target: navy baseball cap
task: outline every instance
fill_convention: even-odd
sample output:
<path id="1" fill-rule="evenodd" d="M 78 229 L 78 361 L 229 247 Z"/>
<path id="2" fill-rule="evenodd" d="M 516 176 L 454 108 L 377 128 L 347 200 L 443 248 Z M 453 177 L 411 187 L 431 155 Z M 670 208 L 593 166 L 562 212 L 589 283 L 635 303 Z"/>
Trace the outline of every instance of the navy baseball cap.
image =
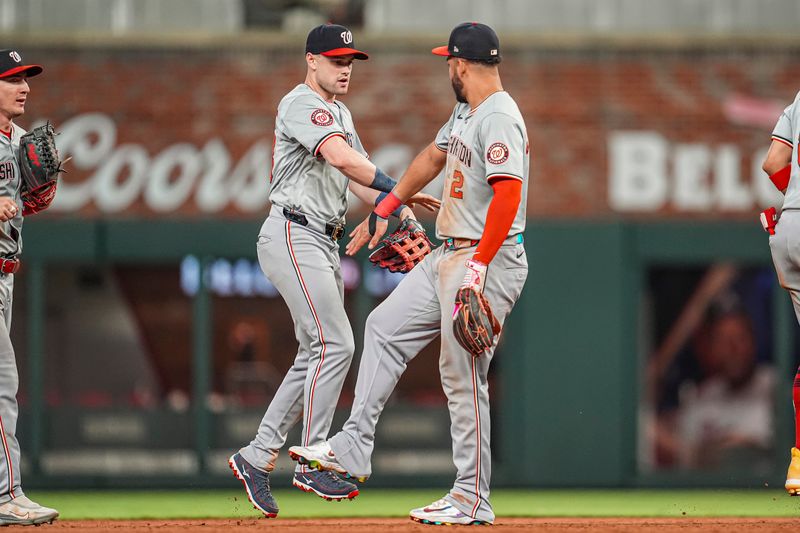
<path id="1" fill-rule="evenodd" d="M 311 30 L 308 35 L 306 45 L 306 51 L 315 54 L 320 54 L 329 57 L 335 57 L 353 54 L 355 59 L 366 60 L 369 55 L 355 48 L 352 32 L 343 26 L 334 24 L 325 24 L 316 27 Z"/>
<path id="2" fill-rule="evenodd" d="M 30 77 L 40 74 L 43 70 L 42 65 L 27 64 L 23 61 L 22 57 L 17 51 L 10 49 L 0 50 L 0 78 L 9 77 L 24 72 Z"/>
<path id="3" fill-rule="evenodd" d="M 450 34 L 448 45 L 432 49 L 433 54 L 442 56 L 478 60 L 494 59 L 500 56 L 499 39 L 493 29 L 484 24 L 476 22 L 465 22 L 455 27 Z"/>

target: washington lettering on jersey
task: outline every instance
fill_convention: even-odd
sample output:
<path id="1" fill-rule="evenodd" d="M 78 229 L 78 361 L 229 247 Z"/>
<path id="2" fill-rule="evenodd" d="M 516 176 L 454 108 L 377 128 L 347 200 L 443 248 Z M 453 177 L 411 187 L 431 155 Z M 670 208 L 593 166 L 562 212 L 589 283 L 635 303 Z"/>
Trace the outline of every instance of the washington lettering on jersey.
<path id="1" fill-rule="evenodd" d="M 21 176 L 18 165 L 20 137 L 26 132 L 15 124 L 10 138 L 0 134 L 0 196 L 12 198 L 16 204 L 21 205 Z M 23 223 L 22 210 L 18 210 L 17 214 L 10 220 L 0 223 L 0 255 L 9 256 L 16 255 L 22 251 L 22 241 L 21 234 Z"/>
<path id="2" fill-rule="evenodd" d="M 4 162 L 0 162 L 0 180 L 13 179 L 15 175 L 14 172 L 14 165 L 9 160 Z"/>
<path id="3" fill-rule="evenodd" d="M 452 135 L 449 140 L 448 145 L 448 153 L 454 156 L 462 163 L 471 168 L 472 164 L 472 152 L 470 149 L 459 137 Z"/>
<path id="4" fill-rule="evenodd" d="M 443 198 L 436 225 L 438 238 L 459 238 L 476 240 L 482 237 L 489 206 L 494 195 L 492 185 L 495 180 L 514 179 L 522 182 L 522 198 L 508 235 L 515 235 L 525 230 L 529 163 L 528 137 L 524 121 L 518 107 L 509 94 L 504 91 L 499 91 L 489 96 L 472 110 L 467 103 L 456 104 L 449 120 L 440 130 L 434 142 L 436 147 L 447 154 Z"/>

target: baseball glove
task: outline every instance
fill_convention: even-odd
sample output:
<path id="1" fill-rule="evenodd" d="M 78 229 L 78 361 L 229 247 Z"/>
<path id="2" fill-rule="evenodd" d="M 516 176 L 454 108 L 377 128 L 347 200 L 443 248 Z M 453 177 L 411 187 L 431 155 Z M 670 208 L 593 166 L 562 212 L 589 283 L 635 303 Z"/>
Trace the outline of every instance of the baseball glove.
<path id="1" fill-rule="evenodd" d="M 455 337 L 461 346 L 474 356 L 478 356 L 493 346 L 495 337 L 500 333 L 501 327 L 493 313 L 489 303 L 483 294 L 470 287 L 462 287 L 456 294 L 453 318 L 453 329 Z"/>
<path id="2" fill-rule="evenodd" d="M 57 180 L 53 180 L 32 191 L 25 191 L 21 196 L 23 203 L 23 216 L 29 216 L 41 212 L 49 207 L 55 197 L 57 186 Z"/>
<path id="3" fill-rule="evenodd" d="M 55 130 L 49 122 L 45 125 L 38 127 L 23 135 L 20 139 L 19 163 L 23 181 L 23 189 L 30 192 L 37 190 L 57 179 L 59 173 L 63 171 L 60 158 L 55 145 Z"/>
<path id="4" fill-rule="evenodd" d="M 386 268 L 393 272 L 400 272 L 407 273 L 422 260 L 425 256 L 431 252 L 431 243 L 422 225 L 417 221 L 407 217 L 400 223 L 395 231 L 380 241 L 375 250 L 369 255 L 369 260 L 382 268 Z"/>

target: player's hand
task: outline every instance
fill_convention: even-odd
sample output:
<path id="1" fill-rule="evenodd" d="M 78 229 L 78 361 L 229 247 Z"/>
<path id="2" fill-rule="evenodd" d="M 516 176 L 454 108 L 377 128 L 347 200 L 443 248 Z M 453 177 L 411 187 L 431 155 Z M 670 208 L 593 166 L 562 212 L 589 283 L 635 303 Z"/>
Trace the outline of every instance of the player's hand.
<path id="1" fill-rule="evenodd" d="M 417 206 L 433 212 L 439 209 L 441 205 L 441 201 L 438 199 L 428 194 L 422 193 L 418 193 L 404 202 L 410 206 Z"/>
<path id="2" fill-rule="evenodd" d="M 351 256 L 358 252 L 368 241 L 370 250 L 375 247 L 386 232 L 388 227 L 388 221 L 378 217 L 375 223 L 375 233 L 370 235 L 369 226 L 369 217 L 368 217 L 352 231 L 350 235 L 351 239 L 346 246 L 345 254 Z"/>
<path id="3" fill-rule="evenodd" d="M 472 259 L 470 259 L 465 262 L 466 271 L 461 288 L 470 288 L 474 290 L 478 293 L 482 293 L 484 287 L 488 266 L 482 262 Z"/>
<path id="4" fill-rule="evenodd" d="M 408 219 L 417 220 L 415 215 L 412 209 L 406 206 L 402 210 L 399 218 L 401 222 L 406 219 Z"/>
<path id="5" fill-rule="evenodd" d="M 16 215 L 19 209 L 13 199 L 9 197 L 0 197 L 0 221 L 4 222 L 13 219 Z"/>

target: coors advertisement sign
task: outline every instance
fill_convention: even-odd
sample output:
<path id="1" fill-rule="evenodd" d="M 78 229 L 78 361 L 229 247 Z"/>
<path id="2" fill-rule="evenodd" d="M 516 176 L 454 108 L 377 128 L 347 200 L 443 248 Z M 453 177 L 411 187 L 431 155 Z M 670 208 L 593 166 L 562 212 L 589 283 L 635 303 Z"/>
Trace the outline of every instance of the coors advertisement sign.
<path id="1" fill-rule="evenodd" d="M 790 51 L 750 48 L 738 52 L 661 50 L 638 53 L 612 48 L 599 55 L 589 50 L 550 51 L 541 57 L 510 48 L 501 66 L 504 88 L 519 102 L 530 137 L 531 179 L 528 202 L 528 217 L 583 219 L 624 218 L 752 218 L 765 206 L 780 205 L 781 197 L 760 169 L 775 121 L 800 88 L 800 67 Z M 32 79 L 26 115 L 17 120 L 26 129 L 50 119 L 60 133 L 57 142 L 64 157 L 71 157 L 49 217 L 124 218 L 186 217 L 261 218 L 267 213 L 275 113 L 280 99 L 305 78 L 303 53 L 293 49 L 228 49 L 150 50 L 97 47 L 76 53 L 41 48 L 30 55 L 46 66 L 44 74 Z M 397 178 L 420 150 L 426 146 L 449 116 L 455 102 L 445 63 L 422 51 L 384 49 L 354 66 L 349 94 L 341 97 L 353 113 L 356 128 L 373 162 Z"/>

